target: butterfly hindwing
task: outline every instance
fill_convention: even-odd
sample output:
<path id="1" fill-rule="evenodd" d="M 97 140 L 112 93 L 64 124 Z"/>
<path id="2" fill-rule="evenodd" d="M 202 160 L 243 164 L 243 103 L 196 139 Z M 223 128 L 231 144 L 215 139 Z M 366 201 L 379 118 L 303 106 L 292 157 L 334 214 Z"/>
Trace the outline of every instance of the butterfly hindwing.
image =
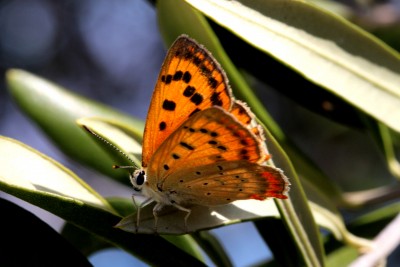
<path id="1" fill-rule="evenodd" d="M 286 194 L 288 181 L 280 170 L 269 166 L 264 166 L 246 161 L 239 160 L 237 161 L 227 161 L 206 165 L 201 168 L 195 167 L 188 168 L 184 170 L 179 170 L 171 175 L 159 188 L 165 192 L 170 194 L 171 199 L 173 199 L 178 203 L 182 203 L 209 206 L 226 204 L 236 200 L 252 199 L 263 200 L 269 197 L 279 198 L 283 199 L 287 198 Z"/>
<path id="2" fill-rule="evenodd" d="M 154 153 L 164 141 L 169 136 L 185 121 L 189 119 L 195 113 L 213 106 L 219 106 L 226 110 L 230 110 L 232 105 L 232 95 L 224 72 L 209 52 L 202 46 L 193 40 L 183 35 L 177 39 L 168 52 L 167 56 L 162 67 L 152 98 L 146 122 L 143 140 L 143 144 L 142 167 L 146 167 Z"/>

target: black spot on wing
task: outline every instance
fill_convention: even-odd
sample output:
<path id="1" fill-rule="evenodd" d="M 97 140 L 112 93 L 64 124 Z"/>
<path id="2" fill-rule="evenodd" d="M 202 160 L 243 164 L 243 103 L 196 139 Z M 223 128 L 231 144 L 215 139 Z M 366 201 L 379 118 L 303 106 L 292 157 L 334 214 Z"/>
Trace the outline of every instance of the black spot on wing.
<path id="1" fill-rule="evenodd" d="M 159 130 L 162 131 L 166 129 L 166 122 L 162 121 L 163 122 L 160 122 L 159 126 Z"/>
<path id="2" fill-rule="evenodd" d="M 202 63 L 202 59 L 198 57 L 195 56 L 193 59 L 192 63 L 193 61 L 193 65 L 194 63 L 197 67 L 198 66 Z"/>
<path id="3" fill-rule="evenodd" d="M 180 142 L 180 145 L 185 148 L 189 150 L 194 150 L 194 147 L 190 145 L 185 142 Z"/>
<path id="4" fill-rule="evenodd" d="M 248 141 L 245 139 L 241 139 L 240 142 L 242 145 L 247 146 L 249 145 Z"/>
<path id="5" fill-rule="evenodd" d="M 214 92 L 211 96 L 210 98 L 212 103 L 212 105 L 221 106 L 223 105 L 222 99 L 221 101 L 219 94 L 221 93 Z"/>
<path id="6" fill-rule="evenodd" d="M 250 156 L 248 154 L 248 150 L 246 149 L 242 149 L 239 153 L 242 159 L 245 160 L 249 160 L 250 158 Z"/>
<path id="7" fill-rule="evenodd" d="M 227 148 L 225 146 L 219 145 L 221 146 L 217 146 L 218 149 L 222 151 L 227 151 Z"/>
<path id="8" fill-rule="evenodd" d="M 173 153 L 172 156 L 174 159 L 180 159 L 180 156 L 177 154 Z"/>
<path id="9" fill-rule="evenodd" d="M 175 81 L 179 81 L 181 78 L 182 80 L 183 72 L 181 71 L 177 71 L 174 75 L 172 79 Z"/>
<path id="10" fill-rule="evenodd" d="M 194 94 L 195 90 L 195 87 L 188 85 L 185 89 L 183 93 L 184 96 L 186 97 L 190 97 Z"/>
<path id="11" fill-rule="evenodd" d="M 201 94 L 197 93 L 195 93 L 190 99 L 190 101 L 196 105 L 200 105 L 203 101 L 203 96 Z"/>
<path id="12" fill-rule="evenodd" d="M 185 83 L 189 83 L 192 77 L 190 73 L 191 72 L 186 71 L 183 75 L 182 79 Z"/>
<path id="13" fill-rule="evenodd" d="M 216 89 L 218 85 L 218 84 L 217 80 L 213 77 L 209 77 L 208 80 L 208 84 L 209 84 L 211 88 Z"/>
<path id="14" fill-rule="evenodd" d="M 164 100 L 163 105 L 162 103 L 162 107 L 164 110 L 173 111 L 174 111 L 176 107 L 176 103 L 174 101 L 166 100 L 168 99 Z"/>
<path id="15" fill-rule="evenodd" d="M 211 75 L 212 72 L 211 71 L 206 65 L 202 64 L 201 66 L 200 64 L 200 70 L 203 75 L 207 77 Z"/>
<path id="16" fill-rule="evenodd" d="M 210 135 L 212 137 L 217 137 L 218 135 L 218 133 L 216 132 L 211 132 Z"/>
<path id="17" fill-rule="evenodd" d="M 164 84 L 170 84 L 172 80 L 172 75 L 169 75 L 165 76 L 164 82 L 166 83 Z"/>

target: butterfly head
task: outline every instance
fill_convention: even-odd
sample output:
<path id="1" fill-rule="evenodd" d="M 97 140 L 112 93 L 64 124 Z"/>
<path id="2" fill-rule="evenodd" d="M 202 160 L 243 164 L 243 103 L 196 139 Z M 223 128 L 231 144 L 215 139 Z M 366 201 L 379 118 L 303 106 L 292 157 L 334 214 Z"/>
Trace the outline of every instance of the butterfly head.
<path id="1" fill-rule="evenodd" d="M 139 192 L 142 191 L 142 188 L 145 183 L 147 178 L 146 175 L 145 171 L 142 169 L 137 169 L 130 175 L 130 179 L 133 186 L 134 190 Z"/>

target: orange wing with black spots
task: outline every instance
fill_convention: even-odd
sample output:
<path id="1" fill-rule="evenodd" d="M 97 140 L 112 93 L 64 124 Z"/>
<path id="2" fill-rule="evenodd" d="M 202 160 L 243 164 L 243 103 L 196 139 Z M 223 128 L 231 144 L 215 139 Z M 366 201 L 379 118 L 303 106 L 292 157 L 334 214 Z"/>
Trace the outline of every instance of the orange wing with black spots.
<path id="1" fill-rule="evenodd" d="M 171 47 L 164 62 L 152 97 L 146 122 L 143 140 L 142 167 L 131 175 L 131 180 L 135 190 L 140 191 L 148 198 L 157 202 L 153 210 L 155 218 L 155 229 L 157 225 L 158 212 L 163 206 L 171 205 L 187 213 L 185 217 L 185 228 L 191 211 L 185 204 L 194 204 L 207 206 L 225 204 L 237 200 L 252 199 L 263 200 L 269 197 L 286 199 L 290 184 L 281 170 L 266 165 L 266 161 L 269 157 L 262 128 L 257 122 L 254 115 L 245 103 L 235 100 L 228 85 L 226 75 L 214 58 L 205 48 L 186 36 L 180 36 Z M 137 212 L 137 223 L 140 218 Z"/>
<path id="2" fill-rule="evenodd" d="M 230 113 L 236 118 L 245 126 L 249 129 L 258 137 L 260 141 L 264 141 L 265 139 L 264 134 L 262 128 L 256 121 L 254 114 L 251 112 L 249 107 L 243 102 L 236 100 L 233 104 L 232 109 L 231 107 Z"/>
<path id="3" fill-rule="evenodd" d="M 245 161 L 227 161 L 214 164 L 206 165 L 199 171 L 195 168 L 190 168 L 173 173 L 170 181 L 168 178 L 161 188 L 164 192 L 169 192 L 172 198 L 178 203 L 201 205 L 206 206 L 210 206 L 227 204 L 233 201 L 250 199 L 263 200 L 272 197 L 283 199 L 287 199 L 288 182 L 281 170 L 269 166 L 265 166 Z M 178 181 L 174 183 L 170 183 L 171 179 Z"/>
<path id="4" fill-rule="evenodd" d="M 152 157 L 147 170 L 147 181 L 154 191 L 173 192 L 176 203 L 188 203 L 206 205 L 224 204 L 239 199 L 264 199 L 268 197 L 286 198 L 287 180 L 280 170 L 271 167 L 259 165 L 264 161 L 264 152 L 257 136 L 255 135 L 231 114 L 219 107 L 211 107 L 195 114 L 182 124 L 160 147 Z"/>
<path id="5" fill-rule="evenodd" d="M 209 52 L 202 46 L 193 40 L 182 34 L 174 43 L 170 49 L 164 62 L 151 101 L 146 122 L 143 140 L 142 168 L 147 166 L 152 156 L 166 138 L 174 132 L 182 123 L 190 118 L 195 113 L 213 106 L 219 106 L 228 111 L 231 109 L 233 98 L 224 72 Z"/>

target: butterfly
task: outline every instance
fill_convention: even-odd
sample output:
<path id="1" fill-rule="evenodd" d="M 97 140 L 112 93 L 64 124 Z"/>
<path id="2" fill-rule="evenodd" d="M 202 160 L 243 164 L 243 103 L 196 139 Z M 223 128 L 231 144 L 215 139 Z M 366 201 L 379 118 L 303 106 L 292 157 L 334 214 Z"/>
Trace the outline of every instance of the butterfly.
<path id="1" fill-rule="evenodd" d="M 235 99 L 228 84 L 228 77 L 208 50 L 186 35 L 180 35 L 170 48 L 161 69 L 152 97 L 144 129 L 142 152 L 142 167 L 134 171 L 130 178 L 134 188 L 148 198 L 137 210 L 137 228 L 140 220 L 140 207 L 152 201 L 156 202 L 153 211 L 156 232 L 159 212 L 166 206 L 172 206 L 187 213 L 184 220 L 186 230 L 192 205 L 211 206 L 228 204 L 236 200 L 254 199 L 263 200 L 270 197 L 286 199 L 289 188 L 288 180 L 281 170 L 267 165 L 266 162 L 270 157 L 266 148 L 263 130 L 246 104 Z"/>

